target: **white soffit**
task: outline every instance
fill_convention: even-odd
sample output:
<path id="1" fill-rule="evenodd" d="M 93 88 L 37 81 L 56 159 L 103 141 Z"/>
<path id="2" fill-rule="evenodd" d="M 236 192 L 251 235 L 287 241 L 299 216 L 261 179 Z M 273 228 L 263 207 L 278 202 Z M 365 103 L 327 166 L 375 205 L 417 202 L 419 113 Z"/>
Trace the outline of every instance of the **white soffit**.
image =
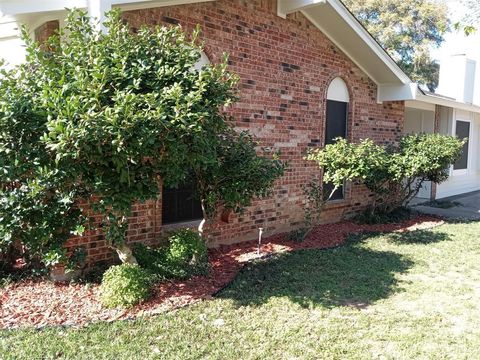
<path id="1" fill-rule="evenodd" d="M 377 102 L 414 99 L 416 86 L 395 62 L 350 12 L 339 0 L 278 0 L 277 5 L 277 14 L 284 18 L 291 13 L 299 11 L 307 18 L 361 69 L 371 79 L 378 85 Z"/>
<path id="2" fill-rule="evenodd" d="M 104 7 L 119 6 L 128 10 L 133 9 L 138 9 L 152 7 L 157 7 L 179 5 L 184 4 L 206 2 L 215 0 L 0 0 L 0 16 L 5 15 L 13 15 L 30 14 L 44 12 L 59 11 L 68 8 L 88 8 L 91 3 L 101 2 L 103 8 Z"/>
<path id="3" fill-rule="evenodd" d="M 418 101 L 410 100 L 409 101 L 405 101 L 405 107 L 408 109 L 416 109 L 421 110 L 432 111 L 434 112 L 436 107 L 435 104 L 427 103 L 422 101 Z"/>
<path id="4" fill-rule="evenodd" d="M 313 6 L 302 10 L 302 13 L 314 24 L 338 47 L 353 61 L 377 84 L 406 84 L 412 82 L 409 78 L 398 66 L 395 62 L 385 51 L 372 37 L 351 13 L 338 0 L 326 0 L 325 5 Z"/>
<path id="5" fill-rule="evenodd" d="M 446 107 L 477 113 L 480 113 L 480 107 L 478 106 L 460 102 L 440 96 L 433 94 L 425 94 L 420 91 L 418 91 L 414 102 L 422 102 L 428 104 L 440 105 Z"/>

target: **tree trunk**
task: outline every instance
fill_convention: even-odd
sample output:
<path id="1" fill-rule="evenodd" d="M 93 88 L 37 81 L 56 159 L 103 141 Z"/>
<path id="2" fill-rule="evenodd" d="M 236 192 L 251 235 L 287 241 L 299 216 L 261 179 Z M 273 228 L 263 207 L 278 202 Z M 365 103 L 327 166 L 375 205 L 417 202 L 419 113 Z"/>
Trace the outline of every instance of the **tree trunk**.
<path id="1" fill-rule="evenodd" d="M 122 263 L 137 265 L 138 265 L 138 263 L 131 250 L 130 247 L 125 244 L 121 244 L 114 247 Z"/>
<path id="2" fill-rule="evenodd" d="M 198 233 L 202 238 L 206 239 L 205 234 L 205 226 L 208 220 L 207 221 L 208 217 L 205 207 L 204 202 L 203 198 L 201 201 L 201 206 L 203 217 L 203 218 L 199 225 L 197 229 Z"/>

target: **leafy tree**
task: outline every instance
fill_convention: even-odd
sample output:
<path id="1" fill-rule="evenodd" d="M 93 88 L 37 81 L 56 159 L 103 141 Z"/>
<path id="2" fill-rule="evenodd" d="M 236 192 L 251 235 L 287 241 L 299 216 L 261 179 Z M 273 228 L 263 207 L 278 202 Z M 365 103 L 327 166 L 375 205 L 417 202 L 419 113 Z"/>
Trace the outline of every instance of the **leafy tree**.
<path id="1" fill-rule="evenodd" d="M 476 0 L 461 0 L 460 3 L 468 10 L 461 21 L 455 23 L 454 26 L 456 30 L 463 30 L 466 36 L 468 36 L 476 32 L 478 27 L 478 23 L 480 20 L 480 3 Z"/>
<path id="2" fill-rule="evenodd" d="M 19 181 L 36 194 L 33 184 L 44 183 L 39 201 L 44 207 L 38 221 L 43 221 L 43 235 L 56 238 L 61 245 L 72 231 L 82 230 L 77 200 L 90 194 L 100 199 L 92 205 L 94 211 L 102 214 L 106 239 L 125 262 L 137 262 L 125 242 L 127 219 L 135 202 L 155 199 L 158 195 L 160 178 L 165 186 L 175 186 L 191 178 L 197 182 L 202 203 L 212 210 L 216 204 L 230 208 L 240 208 L 248 204 L 253 197 L 267 194 L 274 181 L 283 171 L 283 163 L 256 155 L 252 138 L 234 132 L 223 109 L 236 100 L 237 76 L 227 71 L 227 59 L 218 65 L 205 66 L 200 70 L 194 69 L 203 49 L 198 42 L 199 29 L 189 37 L 178 27 L 143 27 L 134 34 L 123 21 L 118 11 L 111 12 L 105 25 L 107 32 L 97 31 L 84 11 L 76 11 L 69 14 L 64 32 L 52 37 L 44 47 L 30 40 L 25 30 L 24 39 L 27 44 L 27 63 L 10 72 L 4 71 L 3 76 L 9 81 L 2 81 L 0 109 L 0 152 L 10 154 L 2 160 L 1 184 L 0 203 L 7 203 L 12 195 L 15 199 L 15 207 L 0 209 L 0 230 L 10 238 L 29 243 L 32 237 L 24 231 L 24 223 L 36 225 L 32 214 L 24 211 L 31 204 L 15 193 Z M 231 166 L 238 165 L 249 171 L 234 175 Z M 218 180 L 220 172 L 228 175 L 208 186 L 209 176 Z M 10 209 L 16 218 L 11 217 L 4 209 Z M 60 213 L 68 214 L 62 224 Z M 205 216 L 214 216 L 209 209 Z"/>
<path id="3" fill-rule="evenodd" d="M 345 4 L 357 18 L 409 76 L 413 80 L 425 85 L 432 91 L 437 87 L 439 66 L 429 55 L 431 48 L 439 45 L 444 41 L 443 36 L 449 27 L 447 8 L 444 3 L 432 0 L 345 0 Z"/>
<path id="4" fill-rule="evenodd" d="M 374 194 L 372 212 L 379 211 L 387 214 L 401 206 L 407 205 L 418 193 L 425 181 L 440 183 L 447 179 L 449 166 L 457 160 L 461 153 L 464 140 L 460 140 L 454 137 L 437 134 L 416 134 L 403 136 L 397 147 L 386 147 L 378 145 L 369 139 L 363 140 L 357 144 L 348 142 L 344 139 L 340 138 L 333 144 L 326 145 L 324 149 L 316 149 L 309 152 L 307 160 L 314 161 L 323 169 L 324 175 L 323 181 L 332 183 L 336 189 L 341 186 L 347 181 L 351 181 L 363 184 Z"/>

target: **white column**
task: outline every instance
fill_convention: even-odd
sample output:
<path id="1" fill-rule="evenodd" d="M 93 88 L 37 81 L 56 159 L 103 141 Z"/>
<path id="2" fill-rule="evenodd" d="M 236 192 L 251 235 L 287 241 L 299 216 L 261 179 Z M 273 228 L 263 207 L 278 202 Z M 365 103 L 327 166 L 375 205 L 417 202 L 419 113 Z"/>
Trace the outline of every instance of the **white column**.
<path id="1" fill-rule="evenodd" d="M 105 18 L 105 13 L 111 10 L 112 6 L 112 0 L 88 0 L 88 6 L 87 8 L 89 16 L 91 17 L 98 29 L 102 31 L 102 32 L 107 31 L 103 25 Z"/>

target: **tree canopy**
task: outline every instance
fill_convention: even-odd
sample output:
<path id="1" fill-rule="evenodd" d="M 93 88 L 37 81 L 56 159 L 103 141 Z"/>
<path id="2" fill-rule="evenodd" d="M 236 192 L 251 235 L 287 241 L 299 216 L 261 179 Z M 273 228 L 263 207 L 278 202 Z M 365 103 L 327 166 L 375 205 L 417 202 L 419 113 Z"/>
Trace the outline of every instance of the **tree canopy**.
<path id="1" fill-rule="evenodd" d="M 449 22 L 446 4 L 432 0 L 344 0 L 345 4 L 372 35 L 408 75 L 412 80 L 425 85 L 432 91 L 437 87 L 439 65 L 431 58 L 429 53 L 433 47 L 438 47 L 443 41 L 443 36 L 449 28 Z"/>
<path id="2" fill-rule="evenodd" d="M 460 3 L 464 6 L 467 11 L 464 15 L 461 21 L 455 23 L 454 25 L 457 30 L 462 29 L 466 36 L 470 35 L 478 30 L 478 23 L 480 20 L 480 3 L 476 0 L 461 0 Z"/>
<path id="3" fill-rule="evenodd" d="M 165 186 L 176 186 L 186 181 L 196 182 L 205 217 L 212 218 L 219 207 L 239 210 L 248 205 L 254 197 L 267 195 L 277 177 L 282 176 L 284 164 L 276 158 L 258 156 L 255 142 L 248 134 L 235 132 L 226 109 L 236 98 L 237 76 L 227 71 L 227 57 L 219 64 L 195 68 L 202 51 L 198 30 L 188 35 L 179 27 L 143 27 L 134 33 L 122 20 L 119 10 L 110 13 L 105 24 L 106 32 L 97 31 L 86 13 L 74 10 L 68 17 L 65 29 L 42 45 L 30 40 L 26 29 L 23 36 L 27 44 L 27 62 L 12 70 L 2 70 L 0 89 L 0 254 L 18 240 L 45 262 L 45 256 L 53 251 L 51 258 L 58 260 L 64 255 L 63 244 L 73 232 L 82 233 L 85 224 L 78 201 L 93 195 L 99 200 L 92 201 L 93 210 L 101 214 L 107 241 L 122 255 L 129 256 L 125 243 L 128 217 L 135 202 L 158 198 L 160 180 Z"/>

